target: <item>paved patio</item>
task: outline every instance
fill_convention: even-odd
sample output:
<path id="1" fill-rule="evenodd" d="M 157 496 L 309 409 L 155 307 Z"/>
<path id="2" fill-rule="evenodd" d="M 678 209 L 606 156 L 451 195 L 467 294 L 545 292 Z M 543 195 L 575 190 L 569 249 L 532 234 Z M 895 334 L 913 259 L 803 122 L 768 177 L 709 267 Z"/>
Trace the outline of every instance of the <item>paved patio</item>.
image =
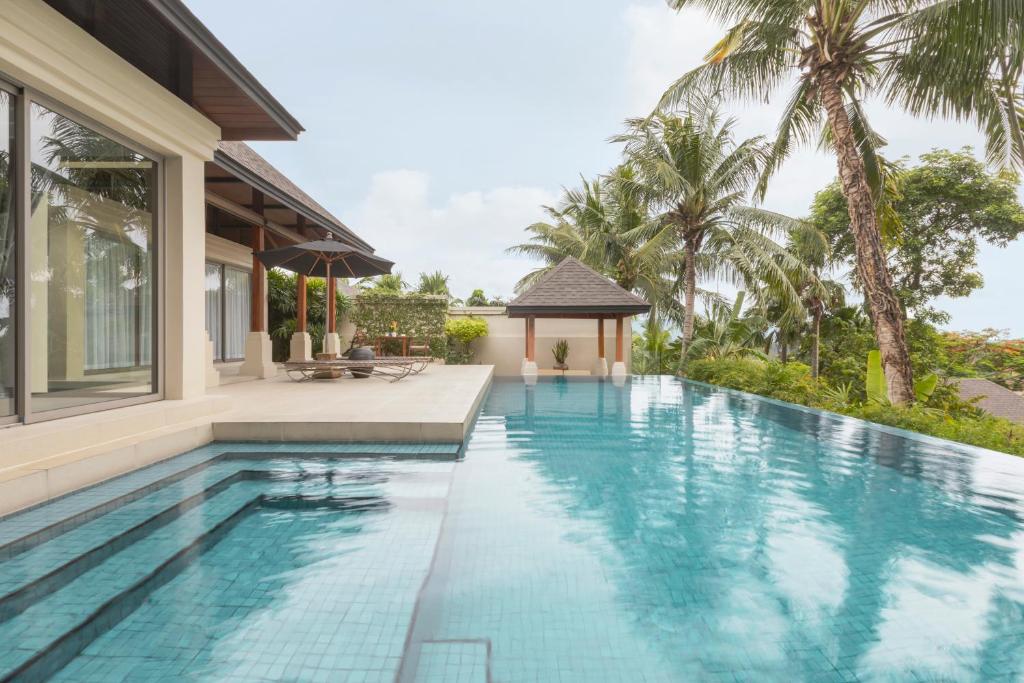
<path id="1" fill-rule="evenodd" d="M 492 380 L 493 366 L 434 366 L 394 384 L 373 378 L 294 382 L 282 375 L 272 379 L 247 381 L 210 389 L 206 396 L 184 401 L 160 401 L 47 422 L 0 429 L 0 516 L 219 440 L 249 441 L 406 442 L 461 444 Z"/>
<path id="2" fill-rule="evenodd" d="M 455 366 L 431 365 L 421 373 L 394 383 L 375 378 L 323 380 L 295 383 L 282 374 L 273 379 L 234 384 L 210 391 L 229 399 L 234 408 L 213 418 L 214 438 L 218 440 L 247 441 L 405 441 L 462 443 L 493 376 L 493 366 Z"/>

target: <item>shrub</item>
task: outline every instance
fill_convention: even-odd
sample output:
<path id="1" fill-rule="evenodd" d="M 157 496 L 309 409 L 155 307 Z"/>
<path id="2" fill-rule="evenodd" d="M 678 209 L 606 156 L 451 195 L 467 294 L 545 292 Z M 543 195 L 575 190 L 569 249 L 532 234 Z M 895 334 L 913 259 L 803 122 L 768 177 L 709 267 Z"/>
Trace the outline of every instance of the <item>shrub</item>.
<path id="1" fill-rule="evenodd" d="M 904 408 L 892 406 L 884 402 L 864 401 L 851 384 L 831 385 L 823 379 L 817 381 L 811 378 L 808 367 L 800 363 L 784 363 L 750 358 L 698 359 L 687 366 L 687 374 L 691 379 L 800 404 L 832 411 L 878 423 L 1007 453 L 1024 455 L 1024 427 L 984 413 L 972 405 L 959 400 L 948 384 L 940 383 L 927 403 Z"/>
<path id="2" fill-rule="evenodd" d="M 488 325 L 485 319 L 469 316 L 471 317 L 448 318 L 445 323 L 445 331 L 448 339 L 446 362 L 453 364 L 467 364 L 472 362 L 473 354 L 471 345 L 473 341 L 488 334 Z"/>

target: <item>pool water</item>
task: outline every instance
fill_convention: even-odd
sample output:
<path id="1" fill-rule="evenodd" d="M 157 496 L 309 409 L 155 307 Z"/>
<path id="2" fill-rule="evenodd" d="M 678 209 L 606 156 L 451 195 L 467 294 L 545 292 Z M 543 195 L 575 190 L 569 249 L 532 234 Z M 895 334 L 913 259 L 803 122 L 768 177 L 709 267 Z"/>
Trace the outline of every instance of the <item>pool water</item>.
<path id="1" fill-rule="evenodd" d="M 120 680 L 295 681 L 1024 681 L 1024 461 L 668 378 L 635 378 L 625 384 L 578 379 L 495 382 L 462 455 L 446 446 L 216 444 L 0 523 L 0 680 L 116 681 Z"/>

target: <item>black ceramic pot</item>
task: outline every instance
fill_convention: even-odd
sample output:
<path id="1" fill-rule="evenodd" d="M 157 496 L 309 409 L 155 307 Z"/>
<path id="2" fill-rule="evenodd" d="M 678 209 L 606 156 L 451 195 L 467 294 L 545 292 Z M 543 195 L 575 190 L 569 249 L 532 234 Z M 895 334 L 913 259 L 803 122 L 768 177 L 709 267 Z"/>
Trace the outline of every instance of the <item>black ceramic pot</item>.
<path id="1" fill-rule="evenodd" d="M 375 359 L 375 355 L 373 349 L 369 347 L 360 347 L 352 350 L 349 355 L 349 360 L 355 361 L 362 360 L 371 360 Z M 369 377 L 372 372 L 372 366 L 368 366 L 363 368 L 359 367 L 353 367 L 349 369 L 354 378 L 364 378 Z"/>

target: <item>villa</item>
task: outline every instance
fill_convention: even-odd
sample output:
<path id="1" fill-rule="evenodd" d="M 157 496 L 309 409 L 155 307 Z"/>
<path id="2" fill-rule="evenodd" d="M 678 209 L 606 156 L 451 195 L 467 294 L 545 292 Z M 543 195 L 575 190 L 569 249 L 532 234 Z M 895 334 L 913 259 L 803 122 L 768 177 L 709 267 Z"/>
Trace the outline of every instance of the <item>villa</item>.
<path id="1" fill-rule="evenodd" d="M 506 306 L 451 308 L 442 297 L 435 327 L 470 317 L 486 320 L 490 333 L 475 343 L 475 365 L 444 364 L 387 315 L 370 338 L 334 313 L 336 278 L 327 270 L 324 339 L 311 340 L 306 268 L 295 274 L 295 325 L 285 364 L 273 357 L 267 254 L 272 250 L 344 250 L 385 265 L 389 244 L 370 244 L 245 143 L 297 140 L 304 128 L 179 0 L 5 0 L 0 8 L 0 681 L 392 681 L 397 683 L 523 681 L 1020 680 L 1024 667 L 1024 459 L 671 376 L 632 376 L 633 317 L 650 313 L 652 304 L 571 256 L 558 261 Z"/>

